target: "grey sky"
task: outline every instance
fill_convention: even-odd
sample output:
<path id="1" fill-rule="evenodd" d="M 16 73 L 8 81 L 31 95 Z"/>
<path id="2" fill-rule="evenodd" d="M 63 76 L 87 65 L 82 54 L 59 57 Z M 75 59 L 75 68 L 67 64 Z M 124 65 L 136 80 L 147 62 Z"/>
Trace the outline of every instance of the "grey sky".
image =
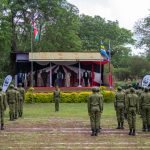
<path id="1" fill-rule="evenodd" d="M 150 0 L 66 0 L 69 2 L 75 5 L 79 8 L 80 14 L 85 13 L 83 14 L 94 16 L 94 15 L 98 15 L 106 19 L 107 20 L 111 20 L 113 21 L 118 20 L 120 25 L 120 27 L 124 27 L 128 29 L 133 30 L 133 27 L 136 21 L 141 18 L 148 16 L 150 12 L 150 11 L 147 10 L 150 9 Z"/>

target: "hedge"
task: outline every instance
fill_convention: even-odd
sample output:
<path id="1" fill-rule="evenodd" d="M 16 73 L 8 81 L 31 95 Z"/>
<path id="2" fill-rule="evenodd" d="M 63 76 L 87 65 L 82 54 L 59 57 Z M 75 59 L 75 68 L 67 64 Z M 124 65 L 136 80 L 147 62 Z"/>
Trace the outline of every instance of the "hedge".
<path id="1" fill-rule="evenodd" d="M 70 93 L 65 93 L 61 92 L 61 101 L 59 102 L 64 103 L 83 103 L 87 102 L 88 96 L 92 93 L 90 92 L 82 92 L 78 93 L 74 92 Z M 32 91 L 28 91 L 26 94 L 25 98 L 25 102 L 28 103 L 33 103 L 31 102 L 38 103 L 48 103 L 53 102 L 53 95 L 52 91 L 51 93 L 33 93 Z M 115 93 L 112 91 L 106 91 L 105 90 L 101 91 L 101 92 L 104 97 L 104 102 L 109 103 L 109 102 L 113 102 L 114 101 Z"/>

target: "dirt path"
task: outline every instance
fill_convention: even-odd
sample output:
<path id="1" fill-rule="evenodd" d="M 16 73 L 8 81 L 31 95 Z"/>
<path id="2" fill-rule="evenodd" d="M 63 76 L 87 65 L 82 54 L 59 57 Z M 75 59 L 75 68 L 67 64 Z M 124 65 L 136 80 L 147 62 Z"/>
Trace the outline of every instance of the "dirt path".
<path id="1" fill-rule="evenodd" d="M 128 136 L 128 129 L 119 130 L 112 128 L 103 127 L 101 133 L 96 137 L 91 137 L 90 134 L 91 133 L 88 120 L 80 120 L 60 118 L 55 118 L 41 119 L 41 121 L 32 119 L 25 118 L 25 119 L 20 120 L 13 122 L 8 122 L 4 131 L 0 131 L 0 149 L 25 150 L 37 150 L 50 149 L 54 150 L 61 149 L 65 149 L 63 150 L 69 149 L 73 150 L 80 149 L 88 149 L 92 150 L 99 149 L 106 149 L 108 150 L 113 149 L 117 150 L 118 149 L 150 149 L 150 133 L 143 132 L 138 130 L 136 137 Z"/>

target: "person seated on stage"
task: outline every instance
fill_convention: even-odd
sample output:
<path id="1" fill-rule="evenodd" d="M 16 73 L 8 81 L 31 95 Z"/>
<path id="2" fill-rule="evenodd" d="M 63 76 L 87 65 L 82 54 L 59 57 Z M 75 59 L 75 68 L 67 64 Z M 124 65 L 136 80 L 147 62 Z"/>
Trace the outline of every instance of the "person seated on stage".
<path id="1" fill-rule="evenodd" d="M 83 71 L 83 77 L 84 83 L 86 87 L 88 86 L 89 74 L 86 69 L 84 73 Z"/>
<path id="2" fill-rule="evenodd" d="M 69 87 L 70 87 L 70 81 L 71 73 L 69 72 L 67 72 L 65 77 L 66 81 L 66 86 Z"/>
<path id="3" fill-rule="evenodd" d="M 48 75 L 46 71 L 44 69 L 41 74 L 42 80 L 43 78 L 43 83 L 46 88 L 47 85 L 47 79 Z"/>
<path id="4" fill-rule="evenodd" d="M 60 87 L 62 87 L 63 74 L 59 69 L 57 72 L 57 85 Z"/>

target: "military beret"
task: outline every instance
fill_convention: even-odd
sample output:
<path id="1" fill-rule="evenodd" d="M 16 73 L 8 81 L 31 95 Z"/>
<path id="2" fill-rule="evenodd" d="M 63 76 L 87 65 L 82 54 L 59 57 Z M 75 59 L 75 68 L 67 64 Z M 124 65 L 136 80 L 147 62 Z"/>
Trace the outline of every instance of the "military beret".
<path id="1" fill-rule="evenodd" d="M 22 83 L 17 84 L 20 86 L 22 86 Z"/>
<path id="2" fill-rule="evenodd" d="M 15 90 L 17 90 L 17 87 L 14 87 Z"/>
<path id="3" fill-rule="evenodd" d="M 132 92 L 134 92 L 135 91 L 133 87 L 131 87 L 130 90 Z"/>
<path id="4" fill-rule="evenodd" d="M 120 91 L 121 89 L 122 91 L 122 87 L 119 86 L 117 89 Z"/>
<path id="5" fill-rule="evenodd" d="M 92 87 L 92 92 L 97 92 L 97 91 L 96 87 Z"/>
<path id="6" fill-rule="evenodd" d="M 131 83 L 130 85 L 129 83 L 128 88 L 132 87 Z"/>
<path id="7" fill-rule="evenodd" d="M 144 89 L 145 92 L 148 92 L 149 90 L 148 86 L 147 88 L 146 86 Z"/>
<path id="8" fill-rule="evenodd" d="M 14 88 L 14 85 L 12 84 L 11 83 L 10 88 Z"/>

